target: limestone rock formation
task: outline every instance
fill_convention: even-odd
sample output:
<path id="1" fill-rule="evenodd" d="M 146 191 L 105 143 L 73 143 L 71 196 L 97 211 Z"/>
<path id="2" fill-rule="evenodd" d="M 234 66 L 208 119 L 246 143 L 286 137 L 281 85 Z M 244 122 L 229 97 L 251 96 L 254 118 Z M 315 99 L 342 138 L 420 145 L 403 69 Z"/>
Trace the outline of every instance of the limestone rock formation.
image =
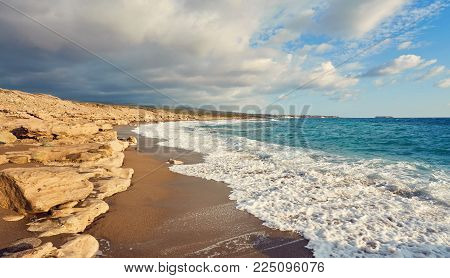
<path id="1" fill-rule="evenodd" d="M 25 238 L 20 240 L 19 240 L 12 243 L 7 247 L 2 249 L 0 249 L 0 257 L 7 256 L 11 255 L 11 254 L 35 248 L 41 245 L 42 241 L 41 239 L 35 238 Z"/>
<path id="2" fill-rule="evenodd" d="M 18 145 L 34 145 L 25 151 L 13 151 L 5 152 L 0 155 L 0 165 L 15 167 L 19 164 L 34 163 L 20 168 L 11 168 L 0 171 L 0 207 L 15 210 L 20 215 L 8 215 L 3 218 L 7 221 L 17 221 L 29 214 L 35 214 L 26 219 L 33 222 L 27 224 L 29 231 L 38 233 L 38 237 L 48 237 L 60 234 L 74 234 L 83 232 L 98 216 L 108 211 L 109 207 L 102 199 L 127 189 L 131 184 L 131 180 L 134 170 L 123 168 L 124 152 L 130 145 L 136 145 L 138 140 L 134 136 L 121 140 L 117 140 L 117 133 L 112 127 L 120 125 L 135 125 L 142 122 L 217 119 L 222 117 L 181 113 L 170 110 L 146 108 L 142 109 L 129 106 L 95 104 L 67 101 L 45 94 L 30 94 L 18 91 L 0 89 L 0 146 L 7 144 L 14 147 Z M 71 239 L 58 249 L 50 241 L 44 244 L 37 238 L 24 239 L 0 250 L 0 257 L 12 257 L 16 258 L 33 257 L 39 258 L 52 257 L 94 257 L 100 246 L 96 239 L 89 235 L 79 235 Z M 170 160 L 171 164 L 182 164 L 182 161 Z"/>
<path id="3" fill-rule="evenodd" d="M 26 249 L 22 251 L 11 253 L 4 254 L 3 257 L 10 258 L 43 258 L 54 257 L 57 250 L 57 248 L 53 246 L 52 242 L 48 242 L 34 248 Z"/>
<path id="4" fill-rule="evenodd" d="M 17 139 L 13 134 L 7 131 L 0 130 L 0 144 L 7 144 L 14 143 Z"/>
<path id="5" fill-rule="evenodd" d="M 5 154 L 7 159 L 10 163 L 19 164 L 25 164 L 29 162 L 30 162 L 31 156 L 28 152 L 6 152 Z"/>
<path id="6" fill-rule="evenodd" d="M 3 249 L 0 249 L 0 257 L 7 258 L 81 258 L 91 258 L 95 256 L 99 249 L 99 243 L 93 236 L 86 234 L 82 235 L 77 235 L 67 239 L 65 243 L 60 248 L 56 248 L 53 243 L 49 242 L 42 244 L 42 240 L 38 238 L 27 238 L 19 240 L 11 244 L 7 247 Z"/>
<path id="7" fill-rule="evenodd" d="M 125 191 L 131 184 L 131 180 L 129 179 L 122 178 L 118 177 L 110 177 L 112 178 L 105 179 L 101 179 L 93 182 L 95 190 L 98 192 L 96 195 L 97 198 L 102 199 L 109 197 L 119 192 Z"/>
<path id="8" fill-rule="evenodd" d="M 83 232 L 89 224 L 93 222 L 96 217 L 108 211 L 109 207 L 107 203 L 99 199 L 89 198 L 78 207 L 63 209 L 58 211 L 54 211 L 54 219 L 50 218 L 42 221 L 38 221 L 29 223 L 28 231 L 35 232 L 40 232 L 39 237 L 46 237 L 66 233 L 76 233 Z"/>
<path id="9" fill-rule="evenodd" d="M 2 217 L 3 220 L 9 222 L 14 222 L 22 220 L 25 216 L 23 215 L 17 214 L 15 215 L 6 215 Z"/>
<path id="10" fill-rule="evenodd" d="M 93 184 L 87 180 L 92 176 L 88 174 L 80 174 L 76 169 L 67 167 L 39 167 L 35 168 L 11 168 L 0 171 L 0 207 L 14 210 L 20 213 L 32 213 L 45 212 L 54 206 L 72 201 L 82 200 L 88 196 L 93 189 Z"/>
<path id="11" fill-rule="evenodd" d="M 56 251 L 56 257 L 61 258 L 91 258 L 95 256 L 99 249 L 99 244 L 97 240 L 92 236 L 87 234 L 78 235 L 70 239 Z"/>

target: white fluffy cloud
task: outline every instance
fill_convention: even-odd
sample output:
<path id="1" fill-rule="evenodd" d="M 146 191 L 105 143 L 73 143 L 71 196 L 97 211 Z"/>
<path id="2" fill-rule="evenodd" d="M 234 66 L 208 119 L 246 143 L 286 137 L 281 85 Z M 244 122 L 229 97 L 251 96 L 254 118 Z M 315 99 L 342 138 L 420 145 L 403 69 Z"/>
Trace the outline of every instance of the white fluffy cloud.
<path id="1" fill-rule="evenodd" d="M 450 88 L 450 78 L 445 78 L 447 79 L 444 79 L 436 83 L 435 85 L 440 88 L 445 89 Z"/>
<path id="2" fill-rule="evenodd" d="M 343 38 L 359 39 L 399 13 L 408 1 L 404 0 L 353 0 L 347 1 L 339 0 L 292 0 L 204 1 L 198 0 L 182 1 L 170 0 L 164 1 L 86 0 L 72 1 L 68 0 L 50 1 L 17 0 L 10 2 L 20 10 L 65 36 L 73 40 L 183 103 L 251 103 L 268 95 L 279 95 L 297 87 L 331 95 L 341 94 L 347 96 L 352 94 L 351 88 L 358 83 L 358 78 L 345 75 L 347 71 L 361 69 L 361 64 L 356 63 L 337 69 L 327 56 L 337 48 L 334 42 Z M 118 101 L 145 101 L 151 90 L 124 75 L 68 42 L 2 5 L 0 12 L 0 47 L 5 50 L 0 53 L 0 83 L 42 91 L 56 90 L 72 98 L 90 97 L 99 100 L 112 94 Z M 337 39 L 325 42 L 301 43 L 306 53 L 284 51 L 282 46 L 287 42 L 301 39 L 303 34 L 324 35 Z M 415 63 L 425 64 L 422 58 L 414 55 L 408 55 L 380 70 L 380 74 L 392 74 L 413 67 Z M 258 47 L 251 45 L 256 40 Z M 79 88 L 73 91 L 74 84 Z"/>
<path id="3" fill-rule="evenodd" d="M 377 76 L 392 75 L 399 74 L 407 70 L 415 68 L 423 68 L 435 63 L 437 60 L 425 60 L 421 57 L 416 55 L 401 55 L 385 65 L 374 68 L 368 71 L 364 76 Z M 437 69 L 438 72 L 442 69 Z M 433 73 L 436 74 L 438 73 Z"/>
<path id="4" fill-rule="evenodd" d="M 423 59 L 419 56 L 415 55 L 402 55 L 392 61 L 391 63 L 384 67 L 379 69 L 377 72 L 380 75 L 386 75 L 397 74 L 409 69 L 416 67 L 422 63 L 423 63 Z"/>

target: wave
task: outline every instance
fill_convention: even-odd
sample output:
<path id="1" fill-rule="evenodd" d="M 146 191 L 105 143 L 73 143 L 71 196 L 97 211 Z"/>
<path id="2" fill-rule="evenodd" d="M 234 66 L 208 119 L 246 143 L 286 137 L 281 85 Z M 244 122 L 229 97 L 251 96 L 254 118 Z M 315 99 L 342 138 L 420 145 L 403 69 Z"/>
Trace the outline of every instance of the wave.
<path id="1" fill-rule="evenodd" d="M 209 127 L 225 123 L 223 121 L 211 122 L 173 122 L 144 125 L 135 130 L 143 136 L 165 139 L 160 145 L 191 150 L 205 154 L 204 162 L 192 165 L 173 165 L 170 170 L 179 173 L 227 183 L 232 190 L 230 199 L 235 200 L 238 209 L 244 210 L 263 220 L 264 224 L 272 228 L 298 232 L 309 240 L 308 248 L 312 249 L 316 257 L 450 257 L 449 233 L 450 221 L 448 211 L 450 178 L 447 172 L 424 164 L 401 161 L 391 161 L 380 159 L 358 159 L 335 155 L 320 151 L 276 145 L 235 136 L 225 136 L 216 133 Z"/>

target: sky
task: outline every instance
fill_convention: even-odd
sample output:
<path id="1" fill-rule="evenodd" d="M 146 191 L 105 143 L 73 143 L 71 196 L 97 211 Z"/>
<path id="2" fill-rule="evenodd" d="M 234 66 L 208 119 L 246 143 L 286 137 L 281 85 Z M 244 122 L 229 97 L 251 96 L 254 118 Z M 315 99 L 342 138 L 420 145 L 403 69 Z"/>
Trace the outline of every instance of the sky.
<path id="1" fill-rule="evenodd" d="M 179 0 L 154 1 L 98 0 L 93 1 L 47 0 L 0 0 L 0 87 L 40 93 L 48 93 L 67 99 L 98 102 L 149 105 L 186 105 L 232 111 L 300 113 L 306 105 L 308 114 L 353 117 L 393 116 L 400 117 L 450 117 L 450 1 L 372 0 L 291 0 L 283 1 L 267 0 L 225 1 Z"/>

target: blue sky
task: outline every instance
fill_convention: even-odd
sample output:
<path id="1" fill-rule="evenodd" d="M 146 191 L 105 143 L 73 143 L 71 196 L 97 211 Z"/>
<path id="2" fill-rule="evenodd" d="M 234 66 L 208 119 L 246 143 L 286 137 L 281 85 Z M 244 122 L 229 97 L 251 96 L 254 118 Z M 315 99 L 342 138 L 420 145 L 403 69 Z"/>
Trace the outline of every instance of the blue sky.
<path id="1" fill-rule="evenodd" d="M 438 86 L 439 82 L 450 77 L 449 67 L 450 63 L 449 49 L 450 45 L 450 37 L 447 33 L 450 27 L 450 12 L 448 8 L 442 8 L 439 12 L 420 21 L 403 37 L 401 32 L 390 40 L 383 48 L 369 55 L 362 55 L 348 61 L 349 64 L 356 63 L 363 65 L 367 68 L 385 65 L 403 55 L 413 55 L 421 57 L 426 61 L 436 61 L 429 66 L 417 66 L 399 73 L 383 76 L 374 76 L 360 77 L 357 85 L 352 87 L 354 93 L 349 100 L 344 99 L 328 98 L 313 89 L 304 91 L 298 90 L 289 97 L 278 102 L 287 105 L 294 103 L 311 105 L 310 113 L 322 115 L 337 115 L 347 117 L 370 117 L 378 115 L 389 115 L 401 117 L 435 117 L 450 116 L 450 86 Z M 318 45 L 326 43 L 330 45 L 346 45 L 340 38 L 336 38 L 331 35 L 327 36 L 312 36 L 307 34 L 285 44 L 283 48 L 285 52 L 294 53 L 306 45 Z M 330 59 L 338 64 L 342 60 L 337 54 L 344 49 L 340 48 L 332 53 L 323 53 L 320 57 L 326 60 Z M 425 74 L 434 69 L 436 73 L 424 79 Z"/>
<path id="2" fill-rule="evenodd" d="M 375 0 L 250 0 L 246 1 L 222 0 L 211 2 L 197 0 L 137 1 L 112 0 L 78 1 L 18 0 L 6 1 L 10 6 L 0 5 L 0 87 L 53 94 L 64 98 L 89 101 L 139 104 L 213 106 L 217 109 L 243 110 L 245 105 L 255 105 L 262 109 L 274 103 L 284 107 L 310 105 L 309 114 L 367 117 L 382 115 L 409 117 L 450 117 L 450 69 L 449 44 L 450 14 L 449 1 Z"/>

